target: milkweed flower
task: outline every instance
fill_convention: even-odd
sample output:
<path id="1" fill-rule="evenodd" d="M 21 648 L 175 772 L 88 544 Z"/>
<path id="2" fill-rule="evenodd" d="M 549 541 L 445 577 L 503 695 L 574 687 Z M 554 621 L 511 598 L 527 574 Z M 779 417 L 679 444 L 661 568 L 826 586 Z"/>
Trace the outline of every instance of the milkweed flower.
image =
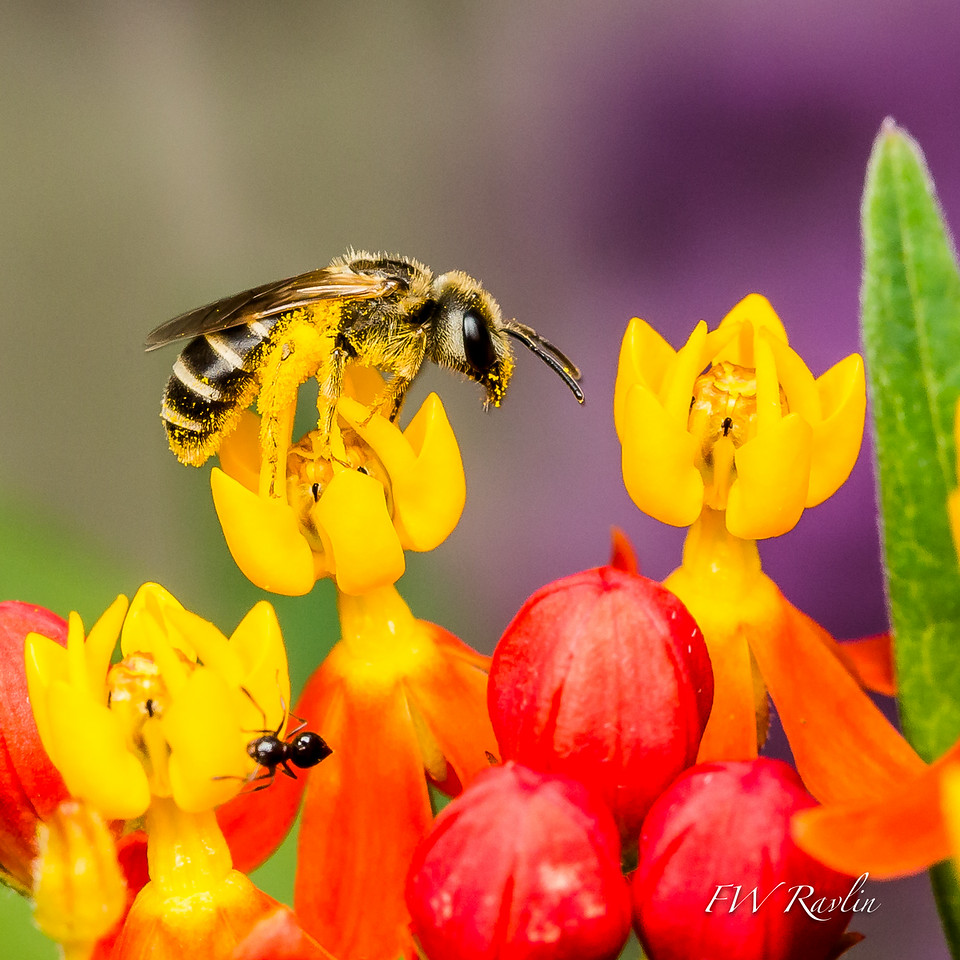
<path id="1" fill-rule="evenodd" d="M 423 953 L 430 960 L 489 960 L 494 957 L 515 960 L 611 960 L 619 955 L 630 929 L 629 891 L 620 869 L 620 842 L 617 828 L 606 806 L 578 782 L 562 776 L 539 773 L 511 761 L 485 772 L 442 812 L 413 859 L 405 893 L 414 932 Z"/>
<path id="2" fill-rule="evenodd" d="M 415 618 L 392 584 L 361 596 L 338 595 L 342 637 L 306 686 L 296 710 L 332 744 L 334 754 L 309 776 L 300 828 L 295 893 L 296 911 L 307 931 L 337 957 L 383 960 L 415 957 L 402 891 L 413 852 L 433 821 L 428 782 L 449 793 L 456 793 L 495 759 L 496 743 L 486 710 L 487 659 L 441 628 Z"/>
<path id="3" fill-rule="evenodd" d="M 183 608 L 167 591 L 155 584 L 145 584 L 130 603 L 120 596 L 86 635 L 79 617 L 71 613 L 65 649 L 44 635 L 33 632 L 26 640 L 26 669 L 31 701 L 42 742 L 73 797 L 105 819 L 142 822 L 146 833 L 149 877 L 130 908 L 112 953 L 114 960 L 184 956 L 201 943 L 210 958 L 227 958 L 244 934 L 277 904 L 232 867 L 230 852 L 213 808 L 239 793 L 257 770 L 247 749 L 254 731 L 283 732 L 290 692 L 285 653 L 275 614 L 268 603 L 257 604 L 228 639 L 211 624 Z M 110 663 L 119 638 L 121 660 Z"/>
<path id="4" fill-rule="evenodd" d="M 632 879 L 635 926 L 649 960 L 682 960 L 708 956 L 713 960 L 832 960 L 861 937 L 843 934 L 855 909 L 866 909 L 857 892 L 854 879 L 825 867 L 796 847 L 790 838 L 790 817 L 794 812 L 816 806 L 794 770 L 779 760 L 759 759 L 751 761 L 702 764 L 687 770 L 653 805 L 641 832 L 638 868 Z"/>
<path id="5" fill-rule="evenodd" d="M 789 347 L 784 327 L 765 297 L 752 293 L 735 306 L 712 333 L 701 320 L 682 349 L 675 352 L 644 320 L 632 319 L 622 344 L 615 394 L 615 425 L 622 445 L 624 482 L 631 497 L 644 513 L 679 527 L 694 524 L 704 506 L 725 512 L 725 526 L 734 537 L 751 540 L 779 535 L 793 528 L 806 508 L 822 503 L 847 479 L 859 453 L 865 414 L 865 378 L 862 357 L 853 353 L 815 380 L 802 359 Z"/>
<path id="6" fill-rule="evenodd" d="M 614 814 L 624 841 L 634 844 L 648 807 L 682 770 L 694 763 L 712 702 L 713 682 L 709 658 L 701 631 L 681 602 L 661 585 L 619 565 L 610 565 L 565 577 L 538 590 L 525 602 L 497 645 L 492 661 L 488 691 L 490 716 L 504 759 L 516 760 L 535 769 L 570 776 L 592 787 Z"/>
<path id="7" fill-rule="evenodd" d="M 44 632 L 56 645 L 66 643 L 67 625 L 63 619 L 40 607 L 20 602 L 2 602 L 0 606 L 0 879 L 24 893 L 29 892 L 33 884 L 32 864 L 37 855 L 37 831 L 40 823 L 55 812 L 62 801 L 69 799 L 69 794 L 61 776 L 43 748 L 28 698 L 23 653 L 25 637 L 33 631 Z"/>
<path id="8" fill-rule="evenodd" d="M 333 577 L 342 592 L 356 594 L 396 581 L 405 570 L 404 550 L 427 551 L 443 542 L 459 521 L 465 501 L 465 482 L 459 448 L 439 397 L 431 393 L 404 430 L 371 409 L 383 383 L 372 368 L 354 368 L 338 404 L 332 437 L 332 458 L 326 454 L 319 430 L 309 431 L 296 445 L 281 445 L 279 454 L 264 454 L 259 417 L 244 411 L 234 432 L 227 437 L 220 449 L 221 468 L 211 471 L 213 499 L 228 547 L 241 570 L 256 585 L 281 595 L 307 594 L 320 577 Z M 284 466 L 281 478 L 275 477 L 274 455 Z"/>
<path id="9" fill-rule="evenodd" d="M 858 454 L 864 421 L 865 393 L 862 359 L 852 354 L 816 380 L 787 343 L 783 327 L 765 298 L 754 294 L 741 301 L 712 333 L 701 322 L 683 348 L 675 352 L 644 321 L 633 320 L 623 341 L 615 397 L 615 422 L 623 448 L 624 481 L 637 506 L 662 521 L 689 527 L 681 566 L 663 582 L 684 603 L 703 631 L 714 672 L 714 705 L 700 748 L 699 759 L 752 759 L 765 735 L 768 691 L 775 704 L 806 786 L 822 801 L 877 796 L 923 770 L 923 763 L 867 696 L 858 682 L 868 671 L 853 668 L 854 658 L 819 626 L 791 605 L 761 569 L 756 539 L 783 534 L 794 526 L 805 508 L 824 501 L 846 479 Z M 866 647 L 854 652 L 862 664 Z"/>

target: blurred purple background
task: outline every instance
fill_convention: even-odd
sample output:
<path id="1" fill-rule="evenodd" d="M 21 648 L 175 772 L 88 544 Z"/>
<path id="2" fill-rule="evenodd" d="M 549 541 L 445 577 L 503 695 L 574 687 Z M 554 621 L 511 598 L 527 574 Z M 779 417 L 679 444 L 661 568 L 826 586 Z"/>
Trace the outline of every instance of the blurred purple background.
<path id="1" fill-rule="evenodd" d="M 640 516 L 623 491 L 611 409 L 616 353 L 628 318 L 642 315 L 678 346 L 700 317 L 713 324 L 750 290 L 767 294 L 815 375 L 858 348 L 859 204 L 866 159 L 882 119 L 890 114 L 922 143 L 949 219 L 960 222 L 960 10 L 954 2 L 656 3 L 437 3 L 152 4 L 141 2 L 4 4 L 0 34 L 0 229 L 3 349 L 0 353 L 0 483 L 9 494 L 39 504 L 129 570 L 128 594 L 144 579 L 160 579 L 188 604 L 229 627 L 257 594 L 231 567 L 213 519 L 205 475 L 177 465 L 166 449 L 156 410 L 174 353 L 141 354 L 144 333 L 184 309 L 249 286 L 322 265 L 350 245 L 409 253 L 439 270 L 462 268 L 482 279 L 506 311 L 555 341 L 582 366 L 588 403 L 580 410 L 562 384 L 531 356 L 521 356 L 505 408 L 484 415 L 477 387 L 429 370 L 410 401 L 438 389 L 461 439 L 468 480 L 468 506 L 457 532 L 432 555 L 410 557 L 402 589 L 416 610 L 488 651 L 524 597 L 550 579 L 606 561 L 611 524 L 633 537 L 645 572 L 660 578 L 677 565 L 683 534 Z M 840 637 L 876 632 L 886 626 L 869 446 L 848 484 L 788 535 L 761 548 L 765 567 L 795 603 Z M 871 888 L 883 907 L 855 926 L 871 936 L 852 956 L 946 958 L 924 877 Z M 331 641 L 332 591 L 322 584 L 311 603 L 326 616 L 322 639 Z"/>

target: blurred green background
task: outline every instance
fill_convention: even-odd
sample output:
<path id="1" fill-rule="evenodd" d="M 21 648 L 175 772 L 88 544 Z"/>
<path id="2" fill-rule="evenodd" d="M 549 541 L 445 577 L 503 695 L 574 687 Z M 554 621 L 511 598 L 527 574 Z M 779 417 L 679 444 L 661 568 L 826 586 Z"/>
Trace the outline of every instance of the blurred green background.
<path id="1" fill-rule="evenodd" d="M 857 347 L 860 190 L 870 142 L 889 112 L 923 144 L 950 218 L 960 219 L 960 75 L 955 64 L 960 13 L 954 2 L 808 1 L 800 8 L 744 0 L 635 3 L 626 0 L 336 3 L 0 2 L 0 594 L 94 619 L 115 595 L 154 579 L 228 633 L 261 594 L 236 571 L 225 549 L 210 502 L 207 471 L 181 467 L 168 452 L 157 412 L 175 349 L 143 354 L 145 333 L 174 314 L 244 288 L 323 265 L 350 246 L 414 255 L 438 270 L 462 268 L 484 281 L 505 310 L 559 344 L 583 367 L 587 405 L 580 410 L 560 381 L 531 356 L 521 356 L 506 405 L 485 415 L 477 387 L 429 369 L 410 401 L 439 390 L 461 442 L 468 480 L 467 508 L 457 531 L 431 555 L 411 555 L 401 589 L 418 616 L 437 621 L 487 652 L 527 594 L 549 580 L 605 561 L 612 523 L 634 536 L 645 573 L 661 578 L 678 563 L 682 533 L 641 517 L 624 493 L 610 409 L 619 339 L 631 314 L 645 316 L 677 345 L 701 316 L 712 324 L 751 289 L 768 294 L 816 375 Z M 763 551 L 765 566 L 796 604 L 841 637 L 876 632 L 885 622 L 869 456 L 865 454 L 846 488 Z M 882 909 L 855 925 L 869 933 L 871 957 L 945 957 L 924 877 L 878 887 Z M 321 583 L 309 598 L 277 601 L 297 688 L 337 636 L 333 590 Z M 0 957 L 31 958 L 55 954 L 30 928 L 25 904 L 0 892 Z M 288 898 L 293 860 L 287 857 L 262 875 L 269 891 Z"/>

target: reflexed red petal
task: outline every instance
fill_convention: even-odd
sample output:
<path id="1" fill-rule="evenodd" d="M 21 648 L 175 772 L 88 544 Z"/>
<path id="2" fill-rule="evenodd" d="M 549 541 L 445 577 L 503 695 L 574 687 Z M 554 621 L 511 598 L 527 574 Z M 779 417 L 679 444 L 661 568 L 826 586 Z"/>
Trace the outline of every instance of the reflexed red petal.
<path id="1" fill-rule="evenodd" d="M 914 874 L 951 855 L 951 843 L 941 810 L 941 780 L 946 769 L 960 759 L 960 744 L 919 775 L 903 782 L 885 796 L 855 803 L 833 804 L 808 811 L 794 818 L 793 834 L 797 844 L 823 863 L 848 872 L 868 872 L 877 879 Z"/>
<path id="2" fill-rule="evenodd" d="M 415 730 L 400 683 L 383 684 L 372 665 L 369 675 L 357 663 L 345 664 L 346 653 L 341 645 L 334 649 L 308 683 L 297 709 L 315 731 L 320 729 L 334 753 L 310 773 L 300 828 L 295 896 L 297 912 L 305 929 L 337 957 L 394 960 L 415 956 L 403 894 L 405 878 L 414 849 L 428 829 L 432 816 L 424 771 Z"/>
<path id="3" fill-rule="evenodd" d="M 231 960 L 333 960 L 332 955 L 322 948 L 315 940 L 305 933 L 291 909 L 279 904 L 276 910 L 259 921 L 234 950 Z"/>
<path id="4" fill-rule="evenodd" d="M 11 601 L 0 603 L 0 865 L 0 874 L 6 870 L 18 885 L 28 888 L 31 882 L 30 863 L 36 855 L 35 839 L 37 819 L 50 815 L 68 795 L 60 775 L 50 761 L 41 744 L 28 697 L 24 661 L 24 639 L 31 632 L 40 633 L 63 645 L 66 640 L 66 622 L 51 612 L 33 605 Z"/>
<path id="5" fill-rule="evenodd" d="M 925 772 L 926 765 L 883 715 L 833 652 L 828 633 L 782 598 L 781 618 L 775 629 L 751 631 L 749 642 L 788 738 L 798 770 L 809 790 L 823 803 L 855 802 L 884 797 Z"/>
<path id="6" fill-rule="evenodd" d="M 697 759 L 700 763 L 716 760 L 748 760 L 756 758 L 758 742 L 754 684 L 750 659 L 750 651 L 740 625 L 727 634 L 716 632 L 705 634 L 705 640 L 713 669 L 714 681 L 714 695 L 713 708 L 701 741 Z"/>
<path id="7" fill-rule="evenodd" d="M 286 836 L 295 820 L 306 783 L 306 774 L 299 772 L 295 780 L 279 771 L 272 784 L 264 789 L 256 789 L 261 783 L 252 783 L 231 800 L 217 809 L 217 819 L 229 845 L 235 868 L 247 874 L 266 860 L 277 848 Z"/>
<path id="8" fill-rule="evenodd" d="M 639 565 L 634 548 L 630 540 L 623 531 L 614 526 L 611 531 L 611 541 L 612 539 L 610 566 L 628 573 L 640 574 Z"/>
<path id="9" fill-rule="evenodd" d="M 498 756 L 498 747 L 487 711 L 487 672 L 490 658 L 482 657 L 453 635 L 433 624 L 421 624 L 429 629 L 433 639 L 445 656 L 423 660 L 423 669 L 407 679 L 407 696 L 426 721 L 444 756 L 452 767 L 460 784 L 466 787 L 474 777 L 490 765 L 489 755 Z"/>
<path id="10" fill-rule="evenodd" d="M 888 632 L 853 640 L 846 640 L 838 643 L 840 655 L 865 688 L 887 696 L 895 696 L 897 691 L 891 634 Z"/>

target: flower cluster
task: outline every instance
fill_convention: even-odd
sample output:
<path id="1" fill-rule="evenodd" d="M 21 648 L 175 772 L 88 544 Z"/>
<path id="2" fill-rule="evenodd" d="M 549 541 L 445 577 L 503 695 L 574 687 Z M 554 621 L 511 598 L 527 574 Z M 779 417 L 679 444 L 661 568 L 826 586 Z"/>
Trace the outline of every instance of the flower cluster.
<path id="1" fill-rule="evenodd" d="M 271 593 L 302 597 L 327 578 L 336 589 L 341 636 L 294 699 L 280 624 L 270 602 L 257 602 L 229 637 L 154 583 L 115 600 L 91 628 L 26 603 L 0 602 L 0 880 L 33 900 L 36 922 L 70 960 L 165 960 L 202 952 L 210 960 L 492 960 L 616 960 L 633 932 L 651 960 L 834 960 L 861 938 L 847 929 L 865 878 L 898 875 L 960 853 L 960 743 L 928 765 L 885 717 L 867 692 L 894 693 L 890 634 L 841 644 L 793 605 L 761 568 L 758 541 L 785 534 L 847 479 L 860 452 L 866 409 L 864 362 L 855 353 L 814 378 L 766 298 L 751 293 L 712 330 L 702 321 L 676 351 L 645 321 L 633 319 L 622 341 L 613 407 L 625 487 L 636 506 L 659 521 L 688 528 L 680 565 L 662 583 L 643 577 L 628 539 L 616 531 L 610 563 L 556 580 L 528 597 L 488 657 L 413 613 L 396 588 L 409 551 L 430 551 L 448 538 L 465 506 L 461 452 L 439 397 L 431 394 L 402 430 L 396 421 L 413 367 L 397 355 L 345 347 L 336 336 L 344 305 L 336 296 L 296 305 L 263 324 L 257 375 L 235 362 L 236 403 L 181 358 L 174 379 L 223 415 L 205 424 L 168 392 L 165 413 L 175 453 L 194 464 L 219 451 L 209 482 L 229 553 L 252 584 Z M 292 910 L 265 894 L 248 876 L 285 838 L 302 807 Z M 465 306 L 459 334 L 476 380 L 491 386 L 496 351 Z M 572 364 L 526 327 L 504 328 L 540 355 L 579 393 Z M 796 766 L 763 757 L 771 700 L 778 713 Z M 317 427 L 293 440 L 300 385 L 317 377 Z M 403 295 L 402 282 L 375 278 L 343 299 Z M 401 350 L 422 362 L 422 344 L 413 333 Z M 960 546 L 960 492 L 948 506 Z M 358 359 L 376 360 L 395 377 L 388 383 Z"/>

